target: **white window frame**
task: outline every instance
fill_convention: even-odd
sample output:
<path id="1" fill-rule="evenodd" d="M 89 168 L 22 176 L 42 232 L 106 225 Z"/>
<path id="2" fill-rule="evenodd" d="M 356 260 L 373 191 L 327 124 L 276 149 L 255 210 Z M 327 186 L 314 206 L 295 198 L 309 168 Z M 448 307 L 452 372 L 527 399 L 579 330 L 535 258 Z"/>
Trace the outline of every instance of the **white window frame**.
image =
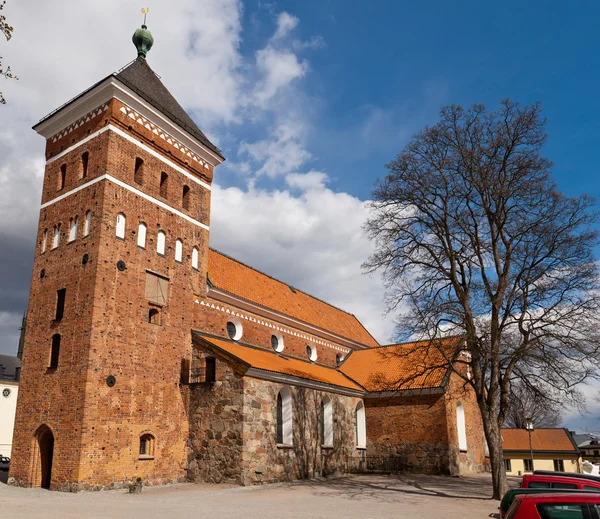
<path id="1" fill-rule="evenodd" d="M 59 247 L 60 243 L 60 224 L 59 224 L 55 226 L 54 227 L 53 234 L 53 238 L 52 249 L 55 249 Z"/>
<path id="2" fill-rule="evenodd" d="M 91 230 L 91 225 L 92 213 L 91 211 L 87 211 L 85 215 L 84 230 L 84 237 L 88 236 L 90 234 Z"/>
<path id="3" fill-rule="evenodd" d="M 175 261 L 180 262 L 182 262 L 183 248 L 183 243 L 181 239 L 177 239 L 175 245 Z"/>
<path id="4" fill-rule="evenodd" d="M 307 346 L 310 350 L 310 355 L 309 353 L 308 357 L 311 362 L 316 362 L 318 355 L 316 346 L 312 344 L 307 344 Z"/>
<path id="5" fill-rule="evenodd" d="M 362 449 L 366 448 L 366 417 L 364 404 L 361 400 L 357 405 L 355 409 L 356 429 L 356 443 L 357 447 Z"/>
<path id="6" fill-rule="evenodd" d="M 461 402 L 458 402 L 456 406 L 456 418 L 458 438 L 458 445 L 460 452 L 467 452 L 467 441 L 466 426 L 464 406 Z"/>
<path id="7" fill-rule="evenodd" d="M 137 245 L 142 248 L 145 248 L 146 246 L 147 227 L 145 223 L 141 222 L 138 226 Z"/>
<path id="8" fill-rule="evenodd" d="M 192 268 L 198 270 L 199 252 L 197 247 L 193 247 L 192 252 Z"/>
<path id="9" fill-rule="evenodd" d="M 283 445 L 289 446 L 293 445 L 293 407 L 291 393 L 288 387 L 283 387 L 278 394 L 281 395 L 282 403 L 282 417 L 277 416 L 276 418 L 282 420 L 282 437 Z"/>
<path id="10" fill-rule="evenodd" d="M 322 416 L 323 422 L 323 438 L 321 439 L 324 447 L 333 447 L 333 407 L 331 399 L 327 396 L 325 396 L 322 401 L 321 405 L 323 410 Z"/>
<path id="11" fill-rule="evenodd" d="M 125 238 L 126 217 L 124 213 L 120 213 L 117 215 L 115 231 L 116 237 L 123 239 Z"/>
<path id="12" fill-rule="evenodd" d="M 165 254 L 166 238 L 166 233 L 163 231 L 159 231 L 157 235 L 157 253 L 163 255 Z"/>
<path id="13" fill-rule="evenodd" d="M 75 241 L 77 237 L 78 227 L 78 217 L 76 217 L 70 220 L 69 238 L 69 242 Z"/>

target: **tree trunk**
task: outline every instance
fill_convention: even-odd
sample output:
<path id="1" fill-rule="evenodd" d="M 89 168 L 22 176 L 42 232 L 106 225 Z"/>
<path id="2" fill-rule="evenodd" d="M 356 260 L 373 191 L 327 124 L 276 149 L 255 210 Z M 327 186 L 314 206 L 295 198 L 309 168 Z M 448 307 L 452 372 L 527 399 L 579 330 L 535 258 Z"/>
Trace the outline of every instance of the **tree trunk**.
<path id="1" fill-rule="evenodd" d="M 493 489 L 493 499 L 501 500 L 508 489 L 508 485 L 504 465 L 502 443 L 501 432 L 495 416 L 490 416 L 482 412 L 482 418 L 484 422 L 484 428 L 489 449 L 491 466 Z M 493 410 L 490 414 L 494 415 Z"/>

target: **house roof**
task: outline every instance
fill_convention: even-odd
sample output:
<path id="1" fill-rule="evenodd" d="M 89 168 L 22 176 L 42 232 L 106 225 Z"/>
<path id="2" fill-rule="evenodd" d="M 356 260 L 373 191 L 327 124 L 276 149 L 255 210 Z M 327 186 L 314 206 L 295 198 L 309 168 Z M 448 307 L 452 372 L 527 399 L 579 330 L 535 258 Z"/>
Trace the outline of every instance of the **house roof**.
<path id="1" fill-rule="evenodd" d="M 250 346 L 204 334 L 194 331 L 194 337 L 223 353 L 227 356 L 245 364 L 250 368 L 282 374 L 358 391 L 363 390 L 360 386 L 335 369 L 279 354 L 272 351 Z"/>
<path id="2" fill-rule="evenodd" d="M 210 249 L 208 259 L 208 274 L 210 282 L 216 288 L 250 302 L 282 314 L 363 345 L 370 346 L 378 346 L 377 342 L 354 315 L 341 310 L 283 282 L 269 276 L 230 257 L 214 249 Z"/>
<path id="3" fill-rule="evenodd" d="M 540 428 L 531 431 L 531 442 L 533 451 L 540 451 L 549 452 L 553 451 L 568 452 L 577 452 L 577 448 L 572 438 L 567 429 L 561 428 Z M 501 429 L 504 451 L 523 451 L 527 452 L 530 450 L 529 435 L 529 431 L 525 429 L 507 429 Z"/>
<path id="4" fill-rule="evenodd" d="M 0 379 L 11 380 L 15 379 L 17 368 L 21 368 L 21 362 L 19 358 L 15 356 L 1 355 L 0 353 L 0 368 L 4 368 L 4 372 L 0 369 Z"/>
<path id="5" fill-rule="evenodd" d="M 449 337 L 433 341 L 429 340 L 384 346 L 351 352 L 340 368 L 343 373 L 363 386 L 368 391 L 373 392 L 415 389 L 429 389 L 442 387 L 449 369 L 449 362 L 461 348 L 463 337 Z"/>

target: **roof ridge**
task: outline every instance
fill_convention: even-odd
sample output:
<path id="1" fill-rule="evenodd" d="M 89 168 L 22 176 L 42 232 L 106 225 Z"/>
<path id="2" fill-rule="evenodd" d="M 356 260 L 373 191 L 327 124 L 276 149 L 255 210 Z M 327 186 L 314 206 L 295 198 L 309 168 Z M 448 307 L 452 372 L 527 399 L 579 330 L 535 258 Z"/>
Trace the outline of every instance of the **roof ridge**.
<path id="1" fill-rule="evenodd" d="M 256 272 L 284 285 L 304 294 L 305 295 L 321 302 L 354 318 L 376 342 L 378 342 L 370 333 L 366 327 L 362 323 L 355 315 L 332 304 L 317 297 L 312 295 L 305 291 L 272 276 L 229 255 L 218 250 L 213 247 L 209 247 L 210 250 L 255 271 Z"/>
<path id="2" fill-rule="evenodd" d="M 379 349 L 388 348 L 407 345 L 411 344 L 415 344 L 435 341 L 436 340 L 440 340 L 453 339 L 460 338 L 464 336 L 463 334 L 456 334 L 458 335 L 453 335 L 445 337 L 438 338 L 426 339 L 415 341 L 409 341 L 384 345 L 381 345 L 368 348 L 371 349 Z"/>

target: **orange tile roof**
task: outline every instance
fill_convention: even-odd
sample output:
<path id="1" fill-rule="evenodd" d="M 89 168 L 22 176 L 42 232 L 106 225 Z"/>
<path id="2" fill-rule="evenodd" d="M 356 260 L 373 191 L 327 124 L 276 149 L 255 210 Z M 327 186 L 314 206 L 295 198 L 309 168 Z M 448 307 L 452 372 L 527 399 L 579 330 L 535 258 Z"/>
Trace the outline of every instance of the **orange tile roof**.
<path id="1" fill-rule="evenodd" d="M 367 346 L 378 346 L 378 342 L 374 339 L 354 315 L 350 314 L 320 300 L 286 284 L 237 261 L 211 248 L 208 257 L 208 276 L 214 287 L 266 308 L 270 309 L 298 320 Z"/>
<path id="2" fill-rule="evenodd" d="M 567 430 L 563 428 L 555 428 L 551 429 L 534 429 L 531 433 L 532 447 L 534 451 L 569 451 L 576 452 L 576 449 Z M 527 429 L 502 429 L 501 433 L 503 441 L 503 447 L 504 451 L 530 451 L 529 436 Z"/>
<path id="3" fill-rule="evenodd" d="M 236 358 L 251 367 L 262 370 L 289 375 L 358 391 L 364 391 L 361 387 L 335 369 L 288 357 L 277 354 L 273 351 L 246 346 L 241 344 L 209 336 L 196 332 L 195 337 Z"/>
<path id="4" fill-rule="evenodd" d="M 398 344 L 351 352 L 340 368 L 343 373 L 363 386 L 367 391 L 378 392 L 376 391 L 436 388 L 441 386 L 448 371 L 449 365 L 447 359 L 451 359 L 460 349 L 462 342 L 462 337 L 450 337 L 434 342 L 428 340 L 402 344 Z M 448 352 L 444 354 L 440 351 L 440 347 Z"/>

